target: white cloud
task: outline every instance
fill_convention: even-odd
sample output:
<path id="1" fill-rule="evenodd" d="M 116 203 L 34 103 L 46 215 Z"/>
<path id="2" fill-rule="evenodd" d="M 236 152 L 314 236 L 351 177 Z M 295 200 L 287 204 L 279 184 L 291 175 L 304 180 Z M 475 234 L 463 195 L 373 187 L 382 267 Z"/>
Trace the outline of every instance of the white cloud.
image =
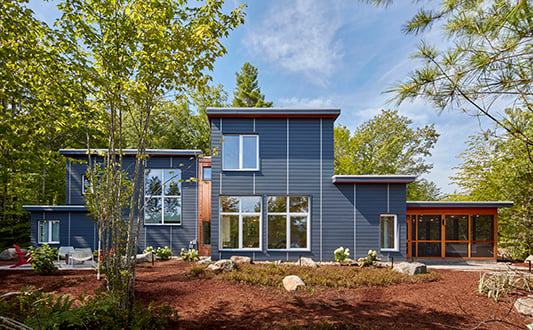
<path id="1" fill-rule="evenodd" d="M 263 57 L 268 61 L 274 63 L 283 70 L 303 75 L 314 83 L 323 86 L 327 85 L 328 78 L 334 73 L 338 63 L 343 57 L 341 42 L 335 37 L 340 25 L 339 20 L 334 19 L 337 14 L 335 9 L 330 3 L 321 1 L 297 0 L 293 2 L 280 2 L 273 5 L 263 17 L 261 22 L 251 27 L 243 42 L 250 51 L 256 55 Z"/>
<path id="2" fill-rule="evenodd" d="M 331 107 L 335 106 L 334 102 L 329 98 L 300 98 L 293 97 L 289 98 L 285 98 L 279 99 L 278 104 L 282 107 L 306 107 L 312 108 Z"/>

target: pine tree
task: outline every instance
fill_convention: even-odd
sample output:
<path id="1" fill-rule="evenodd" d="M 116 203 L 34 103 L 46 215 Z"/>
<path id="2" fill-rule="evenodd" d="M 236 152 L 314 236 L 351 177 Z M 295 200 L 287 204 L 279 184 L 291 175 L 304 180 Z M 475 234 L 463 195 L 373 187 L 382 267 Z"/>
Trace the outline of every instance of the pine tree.
<path id="1" fill-rule="evenodd" d="M 232 107 L 272 107 L 273 102 L 265 102 L 265 96 L 261 94 L 257 79 L 258 75 L 258 70 L 248 62 L 246 62 L 241 69 L 241 71 L 236 73 L 236 88 L 234 92 L 234 97 L 232 103 Z"/>

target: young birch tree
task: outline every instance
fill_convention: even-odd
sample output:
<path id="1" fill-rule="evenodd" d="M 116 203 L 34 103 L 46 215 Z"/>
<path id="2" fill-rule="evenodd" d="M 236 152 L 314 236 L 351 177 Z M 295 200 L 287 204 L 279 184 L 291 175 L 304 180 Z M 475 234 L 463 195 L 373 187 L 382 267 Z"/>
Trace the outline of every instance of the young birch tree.
<path id="1" fill-rule="evenodd" d="M 130 310 L 134 301 L 135 267 L 134 257 L 137 251 L 137 240 L 143 212 L 143 194 L 139 193 L 144 185 L 144 171 L 146 140 L 153 111 L 171 93 L 180 94 L 187 90 L 201 90 L 210 78 L 205 72 L 212 69 L 216 58 L 227 53 L 221 41 L 230 31 L 243 22 L 242 6 L 227 14 L 222 11 L 222 1 L 209 1 L 187 5 L 187 1 L 155 0 L 66 0 L 58 6 L 64 12 L 58 24 L 65 32 L 64 45 L 74 45 L 72 59 L 77 59 L 80 67 L 92 73 L 91 81 L 92 85 L 91 106 L 100 110 L 104 115 L 101 128 L 108 136 L 107 149 L 100 159 L 90 159 L 92 182 L 95 196 L 88 198 L 88 207 L 97 221 L 98 231 L 102 236 L 105 251 L 104 268 L 109 292 L 117 296 L 124 311 Z M 124 117 L 136 115 L 136 154 L 133 176 L 126 177 L 123 161 L 123 136 L 122 132 Z M 104 191 L 105 195 L 97 197 L 96 191 Z M 101 171 L 94 166 L 101 161 Z"/>

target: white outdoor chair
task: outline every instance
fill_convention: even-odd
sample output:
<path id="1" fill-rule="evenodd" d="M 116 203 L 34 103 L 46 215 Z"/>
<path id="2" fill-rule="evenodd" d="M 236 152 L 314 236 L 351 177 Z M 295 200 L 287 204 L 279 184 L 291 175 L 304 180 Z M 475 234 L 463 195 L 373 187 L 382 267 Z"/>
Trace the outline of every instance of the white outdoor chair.
<path id="1" fill-rule="evenodd" d="M 60 259 L 66 259 L 66 255 L 68 254 L 69 256 L 72 255 L 75 249 L 71 246 L 60 246 L 58 252 L 58 261 L 59 263 Z"/>
<path id="2" fill-rule="evenodd" d="M 84 263 L 85 261 L 89 261 L 93 260 L 93 254 L 91 249 L 89 248 L 76 248 L 72 254 L 73 255 L 69 255 L 69 264 L 75 265 L 74 264 L 75 262 L 80 263 Z"/>

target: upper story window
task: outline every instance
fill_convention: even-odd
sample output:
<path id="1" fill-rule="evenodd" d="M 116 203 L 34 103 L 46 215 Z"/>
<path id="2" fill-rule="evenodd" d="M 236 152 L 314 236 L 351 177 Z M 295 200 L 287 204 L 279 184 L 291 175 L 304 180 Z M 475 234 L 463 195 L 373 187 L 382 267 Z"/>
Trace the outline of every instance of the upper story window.
<path id="1" fill-rule="evenodd" d="M 207 181 L 211 181 L 212 177 L 212 170 L 210 166 L 204 166 L 202 172 L 203 170 L 202 176 L 202 180 Z"/>
<path id="2" fill-rule="evenodd" d="M 382 214 L 380 217 L 380 231 L 381 251 L 399 251 L 399 236 L 397 220 L 397 215 L 393 214 Z"/>
<path id="3" fill-rule="evenodd" d="M 60 242 L 60 222 L 56 220 L 42 220 L 38 222 L 38 243 L 59 244 Z"/>
<path id="4" fill-rule="evenodd" d="M 145 172 L 145 187 L 144 191 L 145 201 L 144 218 L 145 224 L 181 224 L 181 195 L 182 191 L 181 178 L 181 171 L 178 169 L 147 169 Z"/>
<path id="5" fill-rule="evenodd" d="M 223 170 L 259 170 L 259 139 L 258 135 L 223 135 L 222 154 Z"/>
<path id="6" fill-rule="evenodd" d="M 309 225 L 309 196 L 268 196 L 268 249 L 308 249 L 310 236 Z"/>

